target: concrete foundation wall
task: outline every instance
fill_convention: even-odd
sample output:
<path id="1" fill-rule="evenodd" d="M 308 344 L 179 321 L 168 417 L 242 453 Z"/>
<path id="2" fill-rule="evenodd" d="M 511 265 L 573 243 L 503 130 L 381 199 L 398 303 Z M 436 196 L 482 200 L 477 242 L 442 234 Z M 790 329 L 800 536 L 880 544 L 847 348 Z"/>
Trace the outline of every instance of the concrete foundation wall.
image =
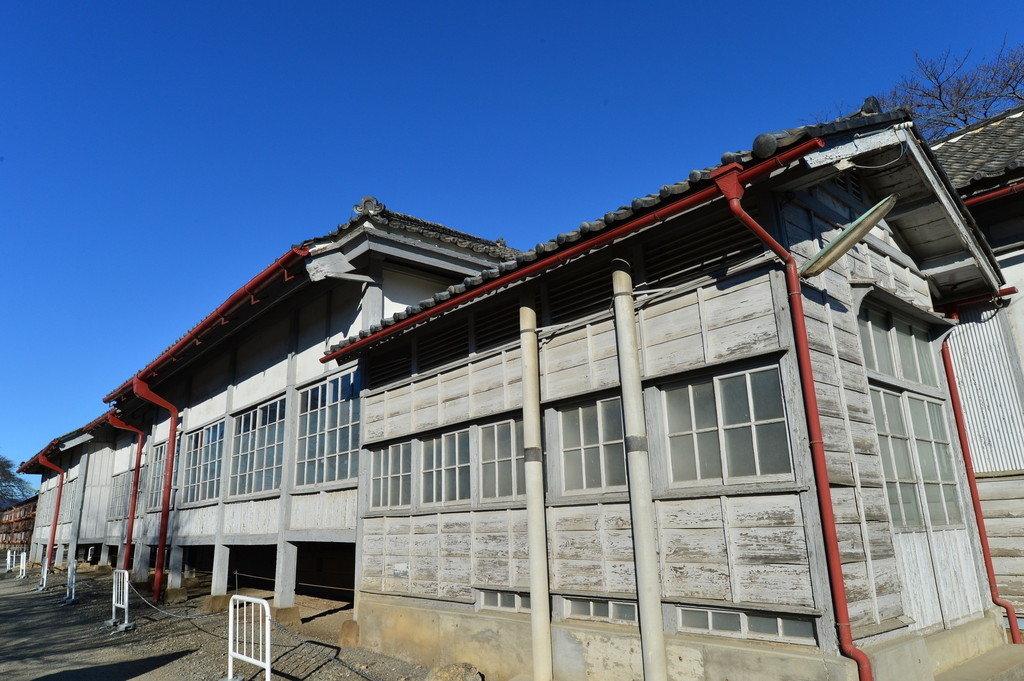
<path id="1" fill-rule="evenodd" d="M 519 675 L 532 675 L 530 624 L 528 615 L 471 610 L 438 610 L 426 602 L 421 606 L 363 594 L 359 609 L 360 645 L 429 667 L 463 661 L 477 666 L 488 681 L 507 681 Z M 815 647 L 680 634 L 667 636 L 668 672 L 671 679 L 706 680 L 786 679 L 792 681 L 855 681 L 856 666 L 851 660 L 825 655 Z M 554 677 L 560 681 L 641 681 L 642 669 L 639 632 L 636 627 L 563 621 L 552 624 Z"/>

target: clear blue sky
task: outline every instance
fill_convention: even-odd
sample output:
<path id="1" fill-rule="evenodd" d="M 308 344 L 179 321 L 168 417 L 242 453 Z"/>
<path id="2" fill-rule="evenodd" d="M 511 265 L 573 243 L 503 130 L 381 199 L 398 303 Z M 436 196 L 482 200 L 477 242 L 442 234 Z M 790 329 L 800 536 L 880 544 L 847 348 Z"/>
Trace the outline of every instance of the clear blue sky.
<path id="1" fill-rule="evenodd" d="M 597 0 L 583 3 L 319 2 L 4 2 L 0 7 L 0 223 L 5 279 L 0 301 L 0 453 L 20 463 L 53 438 L 84 424 L 105 410 L 100 398 L 136 372 L 292 244 L 330 231 L 362 196 L 372 193 L 393 209 L 525 248 L 686 176 L 692 168 L 716 164 L 723 151 L 748 148 L 757 133 L 808 123 L 818 114 L 855 109 L 866 95 L 882 92 L 913 64 L 913 52 L 994 51 L 1002 41 L 1024 43 L 1024 4 L 1017 2 L 707 2 L 629 3 Z"/>

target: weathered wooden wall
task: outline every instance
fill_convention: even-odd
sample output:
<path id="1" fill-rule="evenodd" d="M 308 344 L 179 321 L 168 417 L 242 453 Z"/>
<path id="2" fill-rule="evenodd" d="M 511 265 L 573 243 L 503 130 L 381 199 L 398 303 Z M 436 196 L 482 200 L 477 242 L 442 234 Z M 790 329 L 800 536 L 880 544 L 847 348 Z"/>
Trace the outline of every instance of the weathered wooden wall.
<path id="1" fill-rule="evenodd" d="M 1024 612 L 1024 500 L 1024 474 L 978 478 L 979 491 L 1000 595 L 1013 603 L 1019 613 Z"/>

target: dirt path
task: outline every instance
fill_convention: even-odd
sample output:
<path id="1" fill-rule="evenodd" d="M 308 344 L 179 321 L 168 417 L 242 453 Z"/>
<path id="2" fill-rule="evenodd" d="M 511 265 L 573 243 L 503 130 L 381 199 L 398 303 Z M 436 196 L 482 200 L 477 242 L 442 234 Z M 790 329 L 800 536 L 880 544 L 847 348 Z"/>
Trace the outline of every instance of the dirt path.
<path id="1" fill-rule="evenodd" d="M 0 679 L 6 681 L 209 681 L 226 677 L 227 614 L 202 617 L 198 593 L 182 605 L 162 606 L 163 613 L 149 607 L 134 593 L 130 594 L 130 617 L 138 625 L 134 631 L 114 633 L 102 623 L 111 617 L 111 575 L 82 572 L 78 580 L 79 604 L 67 606 L 57 604 L 65 592 L 63 575 L 51 575 L 47 592 L 34 591 L 39 572 L 30 570 L 28 580 L 16 580 L 13 574 L 0 575 Z M 274 678 L 290 681 L 422 681 L 428 670 L 361 649 L 341 648 L 334 644 L 341 622 L 350 615 L 338 602 L 306 598 L 298 601 L 303 622 L 295 631 L 273 630 L 271 654 Z M 247 679 L 262 678 L 257 667 L 237 662 L 235 672 Z M 355 673 L 338 662 L 339 658 L 359 672 Z"/>

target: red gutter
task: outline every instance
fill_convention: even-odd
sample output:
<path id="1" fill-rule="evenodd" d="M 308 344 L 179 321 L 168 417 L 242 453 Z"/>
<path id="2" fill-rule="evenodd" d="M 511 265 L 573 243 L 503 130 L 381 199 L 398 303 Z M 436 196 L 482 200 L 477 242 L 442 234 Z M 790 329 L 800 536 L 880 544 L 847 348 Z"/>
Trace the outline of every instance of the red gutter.
<path id="1" fill-rule="evenodd" d="M 1017 288 L 1012 286 L 999 289 L 997 293 L 963 299 L 937 306 L 937 311 L 948 312 L 954 318 L 957 316 L 959 307 L 980 303 L 988 303 L 997 298 L 1006 297 L 1018 293 Z"/>
<path id="2" fill-rule="evenodd" d="M 293 247 L 233 294 L 213 312 L 178 341 L 136 374 L 136 378 L 147 380 L 157 374 L 164 366 L 177 360 L 177 356 L 191 344 L 200 342 L 200 337 L 212 328 L 227 323 L 226 317 L 247 302 L 255 304 L 258 300 L 255 294 L 268 285 L 280 271 L 284 271 L 284 281 L 290 280 L 295 275 L 289 275 L 288 269 L 309 255 L 308 247 Z M 104 403 L 109 403 L 129 392 L 132 388 L 134 378 L 126 382 L 103 399 Z"/>
<path id="3" fill-rule="evenodd" d="M 39 453 L 38 457 L 39 461 L 42 465 L 55 471 L 59 474 L 57 494 L 54 511 L 51 521 L 51 529 L 47 554 L 47 564 L 52 571 L 53 567 L 53 558 L 56 530 L 60 512 L 64 479 L 66 471 L 52 463 L 46 456 L 46 452 L 53 448 L 57 448 L 59 440 L 54 440 L 44 450 Z"/>
<path id="4" fill-rule="evenodd" d="M 142 430 L 123 421 L 112 413 L 108 419 L 110 424 L 116 428 L 136 433 L 137 439 L 135 462 L 133 472 L 131 495 L 129 512 L 126 531 L 125 546 L 122 563 L 122 569 L 127 570 L 129 566 L 129 560 L 133 546 L 133 533 L 137 502 L 141 462 L 144 440 L 144 434 Z"/>
<path id="5" fill-rule="evenodd" d="M 968 481 L 986 570 L 989 583 L 991 600 L 996 605 L 1003 608 L 1006 613 L 1011 633 L 1011 639 L 1014 644 L 1022 644 L 1022 638 L 1014 606 L 999 595 L 989 543 L 967 434 L 966 423 L 963 414 L 962 405 L 956 380 L 952 356 L 948 339 L 943 340 L 941 351 L 954 417 Z M 1006 295 L 1007 289 L 1001 289 L 998 295 Z M 951 316 L 956 319 L 958 312 L 952 311 Z"/>
<path id="6" fill-rule="evenodd" d="M 529 264 L 518 268 L 461 294 L 456 295 L 429 308 L 322 357 L 319 362 L 326 363 L 352 353 L 457 307 L 512 283 L 536 275 L 583 253 L 612 242 L 633 232 L 670 219 L 688 210 L 717 198 L 721 194 L 718 186 L 712 185 L 665 204 L 651 213 L 624 222 L 620 225 L 601 232 L 594 238 L 583 240 L 569 247 L 560 249 Z M 745 170 L 737 171 L 741 182 L 751 182 L 779 168 L 783 168 L 811 152 L 824 146 L 824 142 L 819 138 L 813 138 Z M 737 164 L 732 164 L 737 168 L 742 168 Z"/>
<path id="7" fill-rule="evenodd" d="M 870 658 L 855 646 L 852 635 L 836 525 L 812 367 L 808 336 L 802 302 L 802 287 L 795 258 L 743 209 L 741 199 L 744 192 L 744 179 L 736 164 L 720 168 L 712 177 L 728 201 L 730 209 L 737 219 L 753 233 L 785 263 L 786 279 L 797 359 L 805 408 L 823 537 L 825 545 L 826 559 L 840 648 L 844 655 L 857 661 L 859 681 L 873 681 L 873 674 Z"/>
<path id="8" fill-rule="evenodd" d="M 965 205 L 971 207 L 1013 194 L 1019 192 L 1024 191 L 1024 181 L 1020 183 L 982 194 L 964 200 Z"/>
<path id="9" fill-rule="evenodd" d="M 164 559 L 166 544 L 172 481 L 174 465 L 176 439 L 178 423 L 178 409 L 168 401 L 152 392 L 147 383 L 137 375 L 132 381 L 131 386 L 135 395 L 144 400 L 167 410 L 170 414 L 169 436 L 165 460 L 164 480 L 162 492 L 160 525 L 153 590 L 153 597 L 156 602 L 160 599 L 164 569 Z"/>

